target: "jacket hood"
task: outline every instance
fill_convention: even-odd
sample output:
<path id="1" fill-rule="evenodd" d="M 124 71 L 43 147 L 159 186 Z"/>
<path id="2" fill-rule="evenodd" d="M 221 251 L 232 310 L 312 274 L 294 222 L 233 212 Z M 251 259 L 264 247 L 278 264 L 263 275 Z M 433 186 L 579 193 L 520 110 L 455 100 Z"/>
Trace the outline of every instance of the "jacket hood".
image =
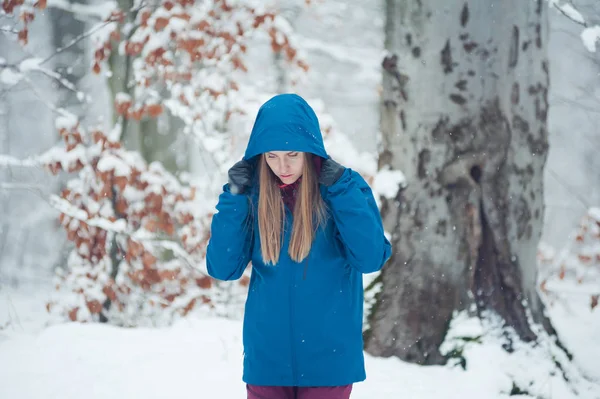
<path id="1" fill-rule="evenodd" d="M 268 151 L 295 151 L 312 153 L 326 159 L 328 158 L 324 145 L 318 119 L 314 111 L 303 98 L 295 94 L 281 94 L 273 97 L 261 106 L 257 115 L 249 140 L 244 159 L 248 160 Z"/>

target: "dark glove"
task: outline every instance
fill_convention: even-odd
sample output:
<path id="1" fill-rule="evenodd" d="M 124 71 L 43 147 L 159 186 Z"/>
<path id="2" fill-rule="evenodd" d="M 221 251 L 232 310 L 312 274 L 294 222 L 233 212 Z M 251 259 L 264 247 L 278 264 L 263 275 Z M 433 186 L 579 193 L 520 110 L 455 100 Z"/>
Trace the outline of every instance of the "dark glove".
<path id="1" fill-rule="evenodd" d="M 245 160 L 241 160 L 235 164 L 230 168 L 228 172 L 229 182 L 230 189 L 233 194 L 241 194 L 247 191 L 251 187 L 252 181 L 253 176 L 255 168 L 255 163 L 250 161 Z"/>
<path id="2" fill-rule="evenodd" d="M 319 183 L 320 183 L 327 187 L 333 185 L 342 175 L 346 168 L 333 160 L 333 159 L 329 158 L 323 162 L 319 179 Z"/>

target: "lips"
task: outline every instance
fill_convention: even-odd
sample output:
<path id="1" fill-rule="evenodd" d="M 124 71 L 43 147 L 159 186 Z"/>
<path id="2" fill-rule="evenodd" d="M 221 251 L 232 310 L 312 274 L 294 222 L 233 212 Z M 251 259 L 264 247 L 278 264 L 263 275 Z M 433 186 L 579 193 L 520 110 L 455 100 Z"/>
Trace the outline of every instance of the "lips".
<path id="1" fill-rule="evenodd" d="M 280 177 L 286 179 L 284 178 L 288 178 L 292 176 L 292 174 L 288 174 L 290 175 L 280 175 Z"/>

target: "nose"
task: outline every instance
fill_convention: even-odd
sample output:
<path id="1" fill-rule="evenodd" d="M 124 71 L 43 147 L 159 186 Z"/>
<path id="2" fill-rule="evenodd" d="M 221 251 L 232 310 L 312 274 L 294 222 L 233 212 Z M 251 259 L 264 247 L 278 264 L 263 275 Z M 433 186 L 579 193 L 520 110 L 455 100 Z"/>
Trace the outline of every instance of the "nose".
<path id="1" fill-rule="evenodd" d="M 289 169 L 290 165 L 288 160 L 284 158 L 285 159 L 280 159 L 279 163 L 279 167 L 281 171 L 281 174 L 287 174 L 287 173 Z"/>

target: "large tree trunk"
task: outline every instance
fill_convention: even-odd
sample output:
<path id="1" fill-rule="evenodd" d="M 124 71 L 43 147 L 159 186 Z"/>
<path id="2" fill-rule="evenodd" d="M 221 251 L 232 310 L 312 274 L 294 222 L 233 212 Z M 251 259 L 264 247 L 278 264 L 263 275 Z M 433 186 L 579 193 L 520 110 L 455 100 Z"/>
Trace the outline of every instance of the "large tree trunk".
<path id="1" fill-rule="evenodd" d="M 454 311 L 475 308 L 480 316 L 486 311 L 496 312 L 525 342 L 536 339 L 527 312 L 550 331 L 551 327 L 543 315 L 543 306 L 536 290 L 536 253 L 544 215 L 542 175 L 548 149 L 546 123 L 547 116 L 548 66 L 546 55 L 547 23 L 546 1 L 507 0 L 500 2 L 489 0 L 471 0 L 459 3 L 442 0 L 387 0 L 386 46 L 390 54 L 384 61 L 384 99 L 382 111 L 383 151 L 380 155 L 380 166 L 403 171 L 409 184 L 392 199 L 383 199 L 382 210 L 385 226 L 392 234 L 394 253 L 381 275 L 382 287 L 370 318 L 370 328 L 366 336 L 366 350 L 376 356 L 394 356 L 422 364 L 439 364 L 445 361 L 439 350 Z"/>
<path id="2" fill-rule="evenodd" d="M 174 145 L 177 139 L 177 134 L 180 128 L 169 129 L 178 124 L 169 114 L 161 117 L 168 122 L 160 125 L 157 118 L 144 117 L 141 121 L 114 116 L 114 122 L 120 121 L 122 125 L 121 139 L 127 149 L 138 151 L 147 162 L 160 161 L 168 171 L 175 173 L 180 169 L 177 160 L 178 155 Z M 113 102 L 118 93 L 123 92 L 135 99 L 133 80 L 133 58 L 114 49 L 109 58 L 110 69 L 112 73 L 108 80 L 108 85 L 111 96 Z M 119 8 L 125 10 L 135 9 L 135 0 L 117 0 Z M 137 13 L 128 13 L 126 23 L 130 23 L 135 20 Z M 130 31 L 130 36 L 133 36 L 134 31 Z M 165 129 L 166 124 L 169 128 Z"/>
<path id="3" fill-rule="evenodd" d="M 141 147 L 140 151 L 145 160 L 149 162 L 158 161 L 170 172 L 175 174 L 181 171 L 188 170 L 187 151 L 185 145 L 176 143 L 178 135 L 183 129 L 183 122 L 169 113 L 166 113 L 160 117 L 164 123 L 160 123 L 159 118 L 144 118 L 139 123 L 139 127 L 141 138 Z"/>

